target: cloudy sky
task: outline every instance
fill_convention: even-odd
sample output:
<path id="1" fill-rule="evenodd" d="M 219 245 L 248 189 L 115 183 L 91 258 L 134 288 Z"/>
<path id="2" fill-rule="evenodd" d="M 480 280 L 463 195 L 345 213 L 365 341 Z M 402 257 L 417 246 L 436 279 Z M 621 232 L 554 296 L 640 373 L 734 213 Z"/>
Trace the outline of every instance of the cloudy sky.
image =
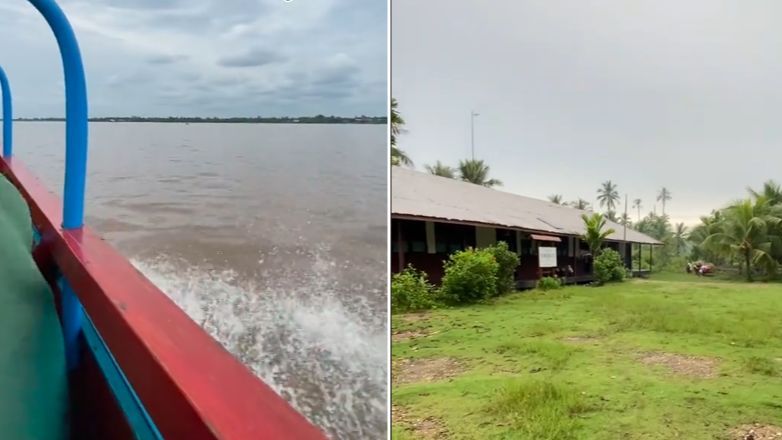
<path id="1" fill-rule="evenodd" d="M 59 0 L 79 38 L 86 68 L 92 116 L 130 115 L 263 116 L 329 114 L 342 115 L 384 115 L 386 111 L 386 0 Z M 26 0 L 8 0 L 0 4 L 0 60 L 11 80 L 18 116 L 59 116 L 63 114 L 62 72 L 55 41 L 43 19 Z"/>
<path id="2" fill-rule="evenodd" d="M 408 130 L 398 141 L 420 169 L 438 159 L 453 164 L 470 155 L 470 110 L 480 113 L 475 122 L 476 155 L 489 163 L 492 176 L 504 181 L 504 190 L 542 198 L 558 192 L 570 200 L 581 197 L 594 202 L 598 184 L 609 178 L 618 184 L 621 195 L 643 199 L 643 212 L 654 209 L 656 191 L 664 185 L 674 194 L 667 210 L 674 221 L 697 222 L 698 216 L 746 194 L 747 185 L 757 186 L 770 177 L 782 182 L 782 25 L 782 3 L 771 1 L 652 0 L 642 1 L 564 1 L 394 0 L 392 11 L 392 94 L 397 98 Z"/>

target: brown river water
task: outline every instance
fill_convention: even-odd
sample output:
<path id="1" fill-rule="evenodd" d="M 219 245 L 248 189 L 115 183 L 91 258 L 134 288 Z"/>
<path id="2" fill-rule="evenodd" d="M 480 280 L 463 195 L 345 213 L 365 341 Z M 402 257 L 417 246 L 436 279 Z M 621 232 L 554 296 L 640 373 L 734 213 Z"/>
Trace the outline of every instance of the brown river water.
<path id="1" fill-rule="evenodd" d="M 190 124 L 164 123 L 91 123 L 85 222 L 101 234 L 216 339 L 331 437 L 349 439 L 386 438 L 387 319 L 386 267 L 386 127 L 379 125 Z M 15 153 L 54 192 L 61 195 L 64 151 L 64 124 L 56 122 L 20 122 L 15 124 Z"/>

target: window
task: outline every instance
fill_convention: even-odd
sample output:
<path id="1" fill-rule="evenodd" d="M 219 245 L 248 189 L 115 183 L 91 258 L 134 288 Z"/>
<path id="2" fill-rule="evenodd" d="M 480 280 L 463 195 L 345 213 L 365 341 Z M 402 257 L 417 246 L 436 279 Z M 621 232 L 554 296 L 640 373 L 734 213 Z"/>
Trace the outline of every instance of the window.
<path id="1" fill-rule="evenodd" d="M 498 242 L 503 241 L 507 243 L 510 251 L 515 253 L 517 252 L 517 248 L 516 231 L 507 229 L 496 229 L 496 241 Z"/>
<path id="2" fill-rule="evenodd" d="M 392 252 L 398 252 L 399 238 L 399 233 L 401 228 L 403 251 L 407 253 L 411 252 L 416 253 L 427 253 L 426 240 L 425 222 L 412 220 L 394 220 L 392 223 Z"/>
<path id="3" fill-rule="evenodd" d="M 534 255 L 533 252 L 533 243 L 529 236 L 525 236 L 523 235 L 521 239 L 521 256 L 527 256 Z"/>
<path id="4" fill-rule="evenodd" d="M 468 247 L 475 247 L 476 234 L 474 226 L 445 223 L 435 223 L 435 248 L 437 253 L 449 254 L 458 251 L 466 249 Z"/>

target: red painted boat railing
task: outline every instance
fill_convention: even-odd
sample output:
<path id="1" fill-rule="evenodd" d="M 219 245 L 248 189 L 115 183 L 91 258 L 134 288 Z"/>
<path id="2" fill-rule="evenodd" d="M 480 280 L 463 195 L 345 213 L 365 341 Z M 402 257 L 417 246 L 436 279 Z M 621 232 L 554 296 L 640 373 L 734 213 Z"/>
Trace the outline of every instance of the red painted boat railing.
<path id="1" fill-rule="evenodd" d="M 60 200 L 52 194 L 15 158 L 0 159 L 0 170 L 20 191 L 29 204 L 33 221 L 41 236 L 38 252 L 46 254 L 70 284 L 139 398 L 162 435 L 167 438 L 200 439 L 216 438 L 225 439 L 321 439 L 325 436 L 212 338 L 111 246 L 87 227 L 74 230 L 62 230 L 62 212 Z"/>

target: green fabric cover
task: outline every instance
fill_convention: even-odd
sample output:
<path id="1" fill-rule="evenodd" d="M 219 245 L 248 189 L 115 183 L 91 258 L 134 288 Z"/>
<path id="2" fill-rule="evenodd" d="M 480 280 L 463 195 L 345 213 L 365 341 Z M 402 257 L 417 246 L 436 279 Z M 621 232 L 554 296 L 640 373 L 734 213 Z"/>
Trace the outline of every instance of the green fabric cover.
<path id="1" fill-rule="evenodd" d="M 66 437 L 67 429 L 68 387 L 62 334 L 51 290 L 38 270 L 31 254 L 33 232 L 29 208 L 17 190 L 4 176 L 0 175 L 0 439 L 58 439 Z"/>

